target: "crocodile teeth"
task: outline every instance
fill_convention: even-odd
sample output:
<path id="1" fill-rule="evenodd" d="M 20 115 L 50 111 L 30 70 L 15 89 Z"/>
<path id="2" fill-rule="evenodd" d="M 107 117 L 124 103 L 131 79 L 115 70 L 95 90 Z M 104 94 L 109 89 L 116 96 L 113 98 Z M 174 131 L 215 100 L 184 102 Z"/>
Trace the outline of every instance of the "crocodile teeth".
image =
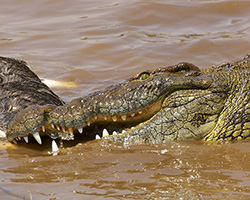
<path id="1" fill-rule="evenodd" d="M 129 114 L 133 117 L 135 116 L 135 113 L 133 113 Z"/>
<path id="2" fill-rule="evenodd" d="M 45 126 L 42 126 L 42 131 L 45 132 Z"/>
<path id="3" fill-rule="evenodd" d="M 28 140 L 28 136 L 25 136 L 24 139 L 26 143 L 30 142 Z"/>
<path id="4" fill-rule="evenodd" d="M 122 130 L 122 134 L 126 133 L 126 131 L 124 130 Z"/>
<path id="5" fill-rule="evenodd" d="M 90 126 L 90 122 L 87 122 L 87 125 Z"/>
<path id="6" fill-rule="evenodd" d="M 97 119 L 99 117 L 95 116 L 94 115 L 94 119 Z"/>
<path id="7" fill-rule="evenodd" d="M 117 121 L 117 117 L 116 116 L 112 116 L 112 119 L 115 123 Z"/>
<path id="8" fill-rule="evenodd" d="M 80 133 L 84 132 L 83 131 L 83 128 L 79 128 L 78 131 Z"/>
<path id="9" fill-rule="evenodd" d="M 118 133 L 115 131 L 113 131 L 113 135 L 117 135 Z"/>
<path id="10" fill-rule="evenodd" d="M 108 117 L 104 116 L 104 120 L 107 120 L 107 118 Z"/>
<path id="11" fill-rule="evenodd" d="M 59 150 L 59 149 L 54 139 L 52 142 L 52 150 L 53 156 L 57 155 Z"/>
<path id="12" fill-rule="evenodd" d="M 142 114 L 142 111 L 138 111 L 139 114 Z"/>
<path id="13" fill-rule="evenodd" d="M 0 138 L 5 137 L 6 137 L 6 133 L 5 132 L 0 130 Z"/>
<path id="14" fill-rule="evenodd" d="M 62 127 L 62 131 L 65 132 L 66 132 L 66 128 L 64 127 Z"/>
<path id="15" fill-rule="evenodd" d="M 124 122 L 126 119 L 126 115 L 122 115 L 121 118 Z"/>
<path id="16" fill-rule="evenodd" d="M 40 136 L 38 132 L 37 132 L 33 134 L 33 136 L 40 145 L 42 144 L 42 142 Z"/>
<path id="17" fill-rule="evenodd" d="M 68 131 L 72 136 L 73 134 L 73 129 L 71 128 L 69 128 Z"/>
<path id="18" fill-rule="evenodd" d="M 96 133 L 95 139 L 101 139 L 101 137 L 97 134 Z"/>
<path id="19" fill-rule="evenodd" d="M 60 126 L 58 125 L 56 125 L 57 130 L 60 131 Z"/>
<path id="20" fill-rule="evenodd" d="M 108 129 L 103 129 L 102 137 L 109 136 L 109 134 L 107 130 Z"/>
<path id="21" fill-rule="evenodd" d="M 55 129 L 55 127 L 53 123 L 51 123 L 51 127 Z"/>

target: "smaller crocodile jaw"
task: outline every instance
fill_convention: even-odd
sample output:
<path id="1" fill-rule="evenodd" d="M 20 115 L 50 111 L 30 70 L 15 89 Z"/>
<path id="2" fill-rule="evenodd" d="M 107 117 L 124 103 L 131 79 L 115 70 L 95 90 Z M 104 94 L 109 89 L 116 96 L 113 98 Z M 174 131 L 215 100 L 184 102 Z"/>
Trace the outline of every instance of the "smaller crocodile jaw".
<path id="1" fill-rule="evenodd" d="M 46 119 L 46 113 L 50 111 L 55 108 L 55 105 L 51 105 L 47 104 L 49 105 L 39 106 L 31 106 L 17 113 L 13 120 L 8 124 L 8 126 L 6 134 L 7 139 L 11 142 L 17 142 L 28 136 L 29 134 L 34 135 L 32 134 L 40 133 L 39 134 L 39 138 L 42 132 L 42 136 L 47 135 L 43 133 L 45 132 Z M 11 132 L 13 134 L 8 134 Z M 38 137 L 35 137 L 35 139 L 38 138 Z"/>

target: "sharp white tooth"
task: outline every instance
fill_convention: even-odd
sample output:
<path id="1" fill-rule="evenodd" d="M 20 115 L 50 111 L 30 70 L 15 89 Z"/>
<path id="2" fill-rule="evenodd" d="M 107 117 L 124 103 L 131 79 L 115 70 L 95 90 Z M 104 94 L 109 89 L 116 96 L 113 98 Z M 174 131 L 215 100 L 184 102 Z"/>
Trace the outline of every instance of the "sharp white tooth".
<path id="1" fill-rule="evenodd" d="M 90 126 L 90 122 L 87 122 L 87 125 Z"/>
<path id="2" fill-rule="evenodd" d="M 6 137 L 6 133 L 4 131 L 0 130 L 0 138 L 5 137 Z"/>
<path id="3" fill-rule="evenodd" d="M 40 145 L 42 144 L 42 141 L 38 132 L 36 133 L 34 133 L 33 136 Z"/>
<path id="4" fill-rule="evenodd" d="M 104 120 L 107 120 L 107 118 L 108 117 L 104 116 Z"/>
<path id="5" fill-rule="evenodd" d="M 109 134 L 107 130 L 108 129 L 103 129 L 102 137 L 109 136 Z"/>
<path id="6" fill-rule="evenodd" d="M 60 126 L 58 125 L 56 125 L 57 130 L 60 131 Z"/>
<path id="7" fill-rule="evenodd" d="M 117 135 L 118 133 L 115 131 L 113 131 L 113 135 Z"/>
<path id="8" fill-rule="evenodd" d="M 131 127 L 132 130 L 136 128 L 135 127 Z"/>
<path id="9" fill-rule="evenodd" d="M 133 113 L 129 114 L 133 117 L 135 116 L 135 113 Z"/>
<path id="10" fill-rule="evenodd" d="M 26 143 L 30 142 L 28 140 L 28 136 L 25 136 L 24 139 Z"/>
<path id="11" fill-rule="evenodd" d="M 101 137 L 97 134 L 96 133 L 95 139 L 101 139 Z"/>
<path id="12" fill-rule="evenodd" d="M 53 156 L 57 155 L 59 150 L 59 149 L 54 139 L 52 142 L 52 150 Z"/>
<path id="13" fill-rule="evenodd" d="M 51 123 L 51 127 L 55 129 L 55 127 L 53 123 Z"/>
<path id="14" fill-rule="evenodd" d="M 66 128 L 64 127 L 62 127 L 62 131 L 65 132 L 66 132 Z"/>
<path id="15" fill-rule="evenodd" d="M 45 126 L 42 126 L 42 131 L 45 132 Z"/>
<path id="16" fill-rule="evenodd" d="M 122 130 L 122 134 L 126 133 L 126 131 L 124 130 Z"/>
<path id="17" fill-rule="evenodd" d="M 112 116 L 112 119 L 115 123 L 117 121 L 117 117 L 116 116 Z"/>
<path id="18" fill-rule="evenodd" d="M 138 111 L 139 114 L 142 114 L 142 111 Z"/>
<path id="19" fill-rule="evenodd" d="M 99 117 L 95 116 L 94 115 L 94 119 L 97 119 Z"/>
<path id="20" fill-rule="evenodd" d="M 18 137 L 18 140 L 21 140 L 21 137 Z"/>
<path id="21" fill-rule="evenodd" d="M 68 131 L 72 136 L 73 134 L 73 128 L 69 128 Z"/>
<path id="22" fill-rule="evenodd" d="M 83 131 L 83 128 L 79 128 L 78 131 L 80 133 L 84 132 Z"/>
<path id="23" fill-rule="evenodd" d="M 124 122 L 126 119 L 126 115 L 122 115 L 121 117 Z"/>

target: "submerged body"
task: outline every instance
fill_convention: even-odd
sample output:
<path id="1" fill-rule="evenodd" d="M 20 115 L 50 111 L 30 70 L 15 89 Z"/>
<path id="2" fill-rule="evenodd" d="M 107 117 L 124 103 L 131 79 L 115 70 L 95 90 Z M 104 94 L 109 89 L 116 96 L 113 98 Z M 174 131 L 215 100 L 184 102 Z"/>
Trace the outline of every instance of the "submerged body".
<path id="1" fill-rule="evenodd" d="M 85 97 L 75 99 L 66 104 L 45 85 L 40 80 L 34 73 L 30 71 L 25 62 L 7 58 L 1 58 L 1 74 L 4 80 L 0 91 L 4 96 L 1 100 L 1 115 L 2 120 L 0 125 L 1 131 L 6 132 L 7 139 L 12 142 L 27 141 L 33 137 L 41 144 L 42 140 L 40 136 L 49 136 L 55 139 L 72 140 L 75 134 L 87 135 L 96 138 L 103 137 L 108 140 L 122 142 L 127 144 L 158 143 L 169 140 L 200 139 L 208 141 L 242 139 L 248 138 L 250 134 L 249 94 L 250 80 L 250 56 L 248 55 L 242 60 L 231 64 L 227 63 L 218 66 L 203 70 L 190 63 L 181 63 L 152 71 L 145 71 L 129 79 L 122 83 L 91 94 Z M 24 84 L 32 81 L 34 89 L 26 96 Z M 22 65 L 21 76 L 26 78 L 26 74 L 32 74 L 28 78 L 18 79 L 16 67 Z M 16 88 L 11 86 L 6 89 L 5 85 L 13 82 L 20 83 L 20 87 Z M 20 100 L 23 95 L 26 102 Z M 114 134 L 108 134 L 107 130 Z"/>

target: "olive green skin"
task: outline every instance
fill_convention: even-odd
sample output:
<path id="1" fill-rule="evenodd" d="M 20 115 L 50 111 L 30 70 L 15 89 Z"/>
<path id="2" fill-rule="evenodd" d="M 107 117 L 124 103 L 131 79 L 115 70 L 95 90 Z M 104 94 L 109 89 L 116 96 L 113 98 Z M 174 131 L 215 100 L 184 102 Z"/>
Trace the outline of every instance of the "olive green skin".
<path id="1" fill-rule="evenodd" d="M 232 63 L 228 63 L 202 70 L 190 63 L 183 63 L 140 73 L 120 84 L 111 86 L 103 90 L 88 95 L 84 97 L 75 99 L 66 104 L 56 95 L 30 70 L 25 62 L 7 58 L 0 57 L 1 75 L 6 82 L 1 85 L 8 84 L 14 80 L 16 84 L 20 83 L 20 87 L 14 89 L 10 87 L 0 90 L 4 97 L 1 101 L 1 116 L 3 120 L 0 125 L 1 130 L 5 132 L 9 141 L 22 141 L 22 138 L 38 132 L 42 135 L 58 134 L 61 139 L 68 139 L 68 136 L 82 132 L 87 135 L 101 135 L 100 131 L 90 131 L 97 127 L 107 127 L 118 132 L 125 128 L 122 133 L 106 135 L 104 139 L 128 144 L 161 143 L 170 140 L 197 139 L 209 141 L 244 139 L 249 137 L 250 118 L 249 113 L 250 59 L 248 54 L 243 60 Z M 31 82 L 35 89 L 26 93 L 22 86 Z M 24 95 L 28 102 L 19 101 Z M 26 74 L 30 74 L 27 79 L 17 77 L 26 77 Z M 17 66 L 22 66 L 21 70 L 16 70 Z M 16 108 L 11 110 L 9 107 Z"/>

